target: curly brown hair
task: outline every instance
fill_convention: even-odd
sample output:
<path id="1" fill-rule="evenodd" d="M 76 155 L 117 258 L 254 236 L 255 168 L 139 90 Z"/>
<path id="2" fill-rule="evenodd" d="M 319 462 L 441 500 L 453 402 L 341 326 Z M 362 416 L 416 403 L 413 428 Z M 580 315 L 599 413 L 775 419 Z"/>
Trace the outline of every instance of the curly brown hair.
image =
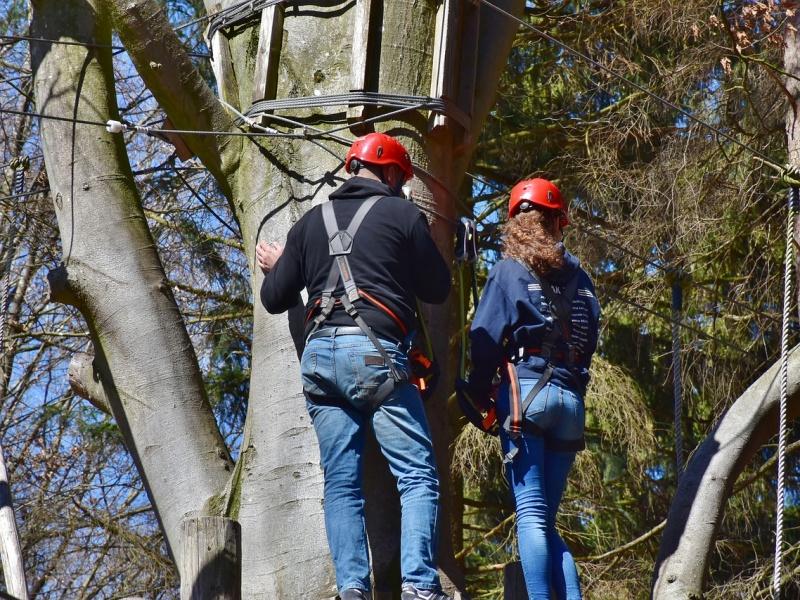
<path id="1" fill-rule="evenodd" d="M 565 261 L 564 257 L 565 249 L 557 236 L 557 225 L 559 214 L 555 211 L 545 211 L 533 209 L 527 212 L 521 213 L 508 221 L 503 229 L 503 253 L 505 257 L 518 260 L 538 275 L 543 276 L 552 271 L 562 268 Z"/>

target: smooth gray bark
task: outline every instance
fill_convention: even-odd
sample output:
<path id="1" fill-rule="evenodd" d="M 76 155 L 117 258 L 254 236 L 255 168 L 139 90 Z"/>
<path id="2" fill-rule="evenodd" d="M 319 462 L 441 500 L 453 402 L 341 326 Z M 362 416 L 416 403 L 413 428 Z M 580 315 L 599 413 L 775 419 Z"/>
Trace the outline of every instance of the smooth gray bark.
<path id="1" fill-rule="evenodd" d="M 222 490 L 232 466 L 208 403 L 195 354 L 163 271 L 141 207 L 122 137 L 108 133 L 101 127 L 43 120 L 41 138 L 64 251 L 65 267 L 57 271 L 51 279 L 55 299 L 76 305 L 87 320 L 98 355 L 109 370 L 101 376 L 112 410 L 138 466 L 173 553 L 178 552 L 180 522 L 185 514 L 201 509 L 205 501 Z M 109 48 L 40 44 L 31 45 L 37 108 L 42 114 L 104 122 L 117 116 Z M 111 45 L 110 21 L 96 4 L 82 0 L 43 0 L 34 2 L 31 36 L 53 39 L 67 38 L 91 44 Z"/>
<path id="2" fill-rule="evenodd" d="M 669 512 L 654 571 L 652 597 L 658 600 L 680 600 L 699 599 L 702 595 L 718 529 L 723 517 L 726 504 L 738 476 L 753 457 L 756 451 L 777 432 L 780 383 L 778 362 L 747 389 L 721 418 L 692 456 L 683 473 Z M 800 413 L 800 347 L 796 347 L 790 354 L 788 376 L 788 411 L 790 419 L 797 418 Z"/>

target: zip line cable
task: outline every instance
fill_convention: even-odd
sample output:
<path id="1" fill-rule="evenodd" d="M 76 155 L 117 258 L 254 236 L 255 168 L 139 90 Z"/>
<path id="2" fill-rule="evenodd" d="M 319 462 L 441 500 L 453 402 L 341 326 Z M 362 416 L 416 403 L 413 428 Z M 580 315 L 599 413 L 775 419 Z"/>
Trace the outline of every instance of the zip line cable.
<path id="1" fill-rule="evenodd" d="M 535 33 L 542 38 L 556 45 L 565 51 L 573 55 L 629 85 L 653 99 L 674 110 L 697 124 L 739 146 L 756 156 L 767 165 L 783 174 L 787 172 L 786 168 L 773 162 L 768 155 L 752 147 L 691 113 L 677 104 L 653 92 L 646 87 L 618 73 L 614 70 L 593 59 L 589 56 L 544 31 L 497 6 L 488 0 L 476 0 L 491 9 Z"/>
<path id="2" fill-rule="evenodd" d="M 790 313 L 792 305 L 792 284 L 794 276 L 794 235 L 795 221 L 800 201 L 800 188 L 793 186 L 788 192 L 784 284 L 783 311 L 783 324 L 781 333 L 780 384 L 779 418 L 778 431 L 779 437 L 777 453 L 777 495 L 776 526 L 773 581 L 773 600 L 781 600 L 782 594 L 783 532 L 785 500 L 785 470 L 788 423 L 787 407 L 788 401 L 788 376 L 789 330 Z"/>
<path id="3" fill-rule="evenodd" d="M 11 267 L 16 251 L 13 245 L 15 236 L 12 234 L 9 239 L 10 247 L 4 248 L 3 264 L 0 264 L 0 357 L 5 356 L 5 335 L 11 280 Z M 12 181 L 12 190 L 16 196 L 23 195 L 24 185 L 24 175 L 30 164 L 30 159 L 24 156 L 15 158 L 11 163 L 14 170 Z M 6 216 L 4 211 L 0 217 L 0 224 L 7 218 L 13 229 L 13 222 L 10 214 Z"/>

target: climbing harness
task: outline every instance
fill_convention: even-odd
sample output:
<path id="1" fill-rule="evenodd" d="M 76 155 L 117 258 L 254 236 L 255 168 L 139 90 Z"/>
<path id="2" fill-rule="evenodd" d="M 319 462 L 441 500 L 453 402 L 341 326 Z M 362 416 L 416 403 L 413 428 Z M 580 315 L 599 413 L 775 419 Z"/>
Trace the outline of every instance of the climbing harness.
<path id="1" fill-rule="evenodd" d="M 780 600 L 782 596 L 783 530 L 785 496 L 785 470 L 788 421 L 787 409 L 788 399 L 788 368 L 790 313 L 792 305 L 792 283 L 794 271 L 795 220 L 800 206 L 800 188 L 794 186 L 789 189 L 788 200 L 786 242 L 784 273 L 784 290 L 781 338 L 780 389 L 777 461 L 778 465 L 777 480 L 777 495 L 776 528 L 773 580 L 773 600 Z"/>
<path id="2" fill-rule="evenodd" d="M 307 339 L 311 339 L 330 316 L 336 305 L 341 305 L 356 324 L 353 333 L 359 332 L 368 337 L 378 352 L 384 364 L 389 370 L 389 378 L 379 386 L 372 398 L 373 407 L 377 408 L 400 383 L 409 380 L 408 376 L 398 368 L 371 328 L 359 313 L 354 303 L 360 300 L 369 302 L 390 316 L 399 327 L 404 337 L 408 336 L 408 328 L 397 315 L 377 299 L 358 287 L 354 279 L 348 256 L 352 251 L 356 234 L 365 217 L 372 208 L 384 196 L 372 196 L 365 200 L 358 209 L 346 229 L 340 229 L 338 225 L 333 202 L 329 201 L 322 205 L 322 215 L 328 239 L 329 255 L 334 258 L 325 287 L 320 297 L 307 315 L 307 323 L 315 310 L 320 311 L 313 319 L 313 325 Z M 338 297 L 333 296 L 341 279 L 345 293 Z"/>
<path id="3" fill-rule="evenodd" d="M 540 348 L 524 348 L 512 349 L 504 364 L 503 375 L 509 386 L 509 414 L 502 425 L 512 441 L 510 449 L 504 458 L 504 463 L 512 462 L 518 451 L 517 442 L 523 433 L 539 436 L 543 436 L 544 432 L 536 424 L 524 418 L 527 410 L 533 401 L 549 382 L 557 365 L 563 365 L 571 371 L 575 365 L 578 357 L 574 346 L 570 343 L 572 328 L 572 303 L 577 294 L 579 279 L 577 272 L 564 286 L 557 286 L 529 270 L 534 282 L 540 286 L 542 298 L 549 306 L 548 328 Z M 530 356 L 538 356 L 546 361 L 546 366 L 537 382 L 523 400 L 521 393 L 519 378 L 516 371 L 516 364 Z M 545 440 L 549 447 L 563 451 L 577 451 L 585 449 L 585 442 L 582 438 L 575 441 Z M 557 345 L 567 345 L 567 351 L 556 351 Z"/>

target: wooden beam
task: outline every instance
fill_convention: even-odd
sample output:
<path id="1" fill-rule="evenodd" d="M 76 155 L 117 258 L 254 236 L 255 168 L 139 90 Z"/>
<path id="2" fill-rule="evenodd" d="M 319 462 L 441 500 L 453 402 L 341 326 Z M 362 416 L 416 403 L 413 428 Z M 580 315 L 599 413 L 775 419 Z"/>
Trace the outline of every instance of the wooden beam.
<path id="1" fill-rule="evenodd" d="M 459 74 L 458 80 L 457 103 L 459 107 L 471 120 L 473 111 L 476 91 L 476 76 L 478 56 L 478 45 L 480 26 L 480 6 L 473 2 L 463 1 L 462 6 L 460 29 Z M 470 135 L 469 128 L 466 132 L 466 136 Z M 471 140 L 463 140 L 469 144 Z"/>
<path id="2" fill-rule="evenodd" d="M 374 0 L 357 0 L 355 8 L 351 62 L 351 82 L 350 87 L 351 91 L 366 91 L 368 74 L 371 66 L 369 46 L 370 38 L 370 23 Z M 364 118 L 365 106 L 350 106 L 348 110 L 348 121 L 358 121 Z"/>
<path id="3" fill-rule="evenodd" d="M 458 18 L 458 4 L 464 0 L 442 0 L 437 9 L 433 56 L 430 96 L 434 98 L 446 98 L 454 100 L 455 66 Z M 436 114 L 432 120 L 431 129 L 448 125 L 448 119 L 443 115 Z"/>
<path id="4" fill-rule="evenodd" d="M 224 101 L 236 107 L 239 107 L 238 92 L 235 75 L 233 68 L 233 61 L 228 40 L 219 30 L 208 43 L 212 53 L 211 66 L 217 82 L 219 97 Z"/>
<path id="5" fill-rule="evenodd" d="M 253 103 L 266 99 L 276 99 L 280 56 L 283 38 L 284 5 L 276 4 L 262 10 L 259 34 L 259 41 L 256 58 L 252 99 Z"/>

